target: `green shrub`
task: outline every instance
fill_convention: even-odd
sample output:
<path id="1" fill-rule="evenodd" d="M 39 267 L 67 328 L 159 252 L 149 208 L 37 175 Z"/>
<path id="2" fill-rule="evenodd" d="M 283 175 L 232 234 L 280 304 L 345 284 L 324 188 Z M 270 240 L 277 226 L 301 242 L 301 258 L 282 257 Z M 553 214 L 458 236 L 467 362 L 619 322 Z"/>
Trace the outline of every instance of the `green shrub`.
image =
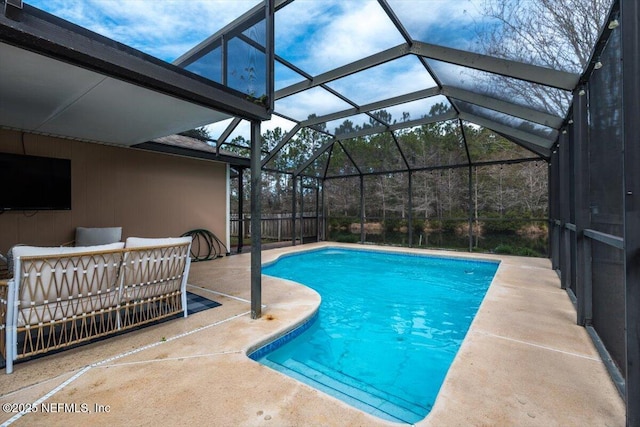
<path id="1" fill-rule="evenodd" d="M 389 218 L 385 219 L 383 224 L 384 226 L 384 230 L 388 232 L 392 232 L 396 230 L 400 227 L 400 222 L 402 222 L 398 219 Z"/>
<path id="2" fill-rule="evenodd" d="M 521 223 L 504 219 L 502 220 L 489 220 L 483 222 L 485 232 L 490 233 L 515 233 L 518 229 Z"/>
<path id="3" fill-rule="evenodd" d="M 497 254 L 501 254 L 510 255 L 514 254 L 514 250 L 512 246 L 507 244 L 499 244 L 493 251 Z"/>
<path id="4" fill-rule="evenodd" d="M 539 257 L 540 255 L 538 252 L 533 249 L 526 247 L 518 247 L 516 251 L 516 255 L 522 256 L 533 257 Z"/>
<path id="5" fill-rule="evenodd" d="M 441 223 L 441 230 L 445 232 L 450 232 L 455 233 L 457 229 L 457 228 L 461 223 L 466 224 L 465 222 L 462 222 L 454 220 L 442 220 Z"/>
<path id="6" fill-rule="evenodd" d="M 500 244 L 494 249 L 494 253 L 498 254 L 509 255 L 513 255 L 531 257 L 540 257 L 541 255 L 539 252 L 531 248 L 527 247 L 520 246 L 514 247 L 510 245 L 506 244 Z"/>
<path id="7" fill-rule="evenodd" d="M 344 217 L 340 219 L 340 226 L 344 228 L 349 229 L 352 223 L 360 223 L 360 219 L 358 218 L 348 217 Z"/>
<path id="8" fill-rule="evenodd" d="M 337 242 L 344 243 L 358 243 L 360 239 L 360 236 L 355 234 L 340 234 L 335 237 L 335 241 Z"/>

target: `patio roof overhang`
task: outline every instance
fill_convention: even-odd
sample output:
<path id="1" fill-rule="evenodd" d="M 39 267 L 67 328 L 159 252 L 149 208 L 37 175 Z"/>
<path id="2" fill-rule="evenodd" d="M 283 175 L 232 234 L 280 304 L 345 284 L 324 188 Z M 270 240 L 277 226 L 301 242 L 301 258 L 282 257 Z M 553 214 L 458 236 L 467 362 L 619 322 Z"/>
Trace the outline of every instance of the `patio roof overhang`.
<path id="1" fill-rule="evenodd" d="M 235 153 L 226 150 L 222 150 L 218 147 L 208 144 L 204 141 L 190 137 L 181 135 L 169 135 L 169 136 L 157 138 L 153 140 L 139 144 L 134 145 L 133 148 L 184 156 L 216 161 L 227 163 L 235 169 L 242 169 L 250 167 L 250 160 Z"/>
<path id="2" fill-rule="evenodd" d="M 229 118 L 240 117 L 250 120 L 263 120 L 269 117 L 265 109 L 245 99 L 243 94 L 58 18 L 28 5 L 12 14 L 0 13 L 0 55 L 2 62 L 0 69 L 0 126 L 55 136 L 127 146 L 131 146 Z"/>

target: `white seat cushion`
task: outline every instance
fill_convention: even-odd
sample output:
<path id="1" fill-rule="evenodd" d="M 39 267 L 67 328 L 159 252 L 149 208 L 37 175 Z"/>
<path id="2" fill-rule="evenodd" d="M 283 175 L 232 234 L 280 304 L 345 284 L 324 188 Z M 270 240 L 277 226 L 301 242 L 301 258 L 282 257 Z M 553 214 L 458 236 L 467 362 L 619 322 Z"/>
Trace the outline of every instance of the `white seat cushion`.
<path id="1" fill-rule="evenodd" d="M 124 242 L 117 242 L 115 243 L 91 246 L 75 247 L 44 247 L 20 245 L 12 248 L 13 257 L 16 258 L 26 256 L 42 256 L 61 255 L 88 252 L 92 252 L 114 250 L 122 249 L 126 246 Z"/>
<path id="2" fill-rule="evenodd" d="M 186 243 L 190 243 L 192 241 L 192 237 L 188 236 L 187 237 L 169 238 L 148 238 L 130 237 L 126 239 L 125 248 L 134 248 L 154 246 L 158 246 L 177 245 Z"/>

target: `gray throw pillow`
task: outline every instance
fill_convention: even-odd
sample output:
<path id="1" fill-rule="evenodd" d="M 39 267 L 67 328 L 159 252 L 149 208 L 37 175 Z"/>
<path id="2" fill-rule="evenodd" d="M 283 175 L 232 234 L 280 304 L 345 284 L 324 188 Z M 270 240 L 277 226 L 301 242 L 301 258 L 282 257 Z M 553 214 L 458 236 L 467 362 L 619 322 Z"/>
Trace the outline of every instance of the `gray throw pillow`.
<path id="1" fill-rule="evenodd" d="M 89 246 L 107 244 L 119 242 L 121 240 L 122 232 L 122 227 L 111 227 L 93 228 L 77 227 L 76 229 L 75 246 Z"/>

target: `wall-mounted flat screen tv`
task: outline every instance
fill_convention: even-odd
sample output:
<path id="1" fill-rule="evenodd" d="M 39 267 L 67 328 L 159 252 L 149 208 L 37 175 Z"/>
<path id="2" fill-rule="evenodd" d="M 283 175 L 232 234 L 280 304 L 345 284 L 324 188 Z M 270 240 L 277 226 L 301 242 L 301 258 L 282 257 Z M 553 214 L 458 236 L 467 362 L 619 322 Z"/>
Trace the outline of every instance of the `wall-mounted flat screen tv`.
<path id="1" fill-rule="evenodd" d="M 0 153 L 0 211 L 17 210 L 71 210 L 71 160 L 65 159 L 21 155 L 5 153 Z"/>

